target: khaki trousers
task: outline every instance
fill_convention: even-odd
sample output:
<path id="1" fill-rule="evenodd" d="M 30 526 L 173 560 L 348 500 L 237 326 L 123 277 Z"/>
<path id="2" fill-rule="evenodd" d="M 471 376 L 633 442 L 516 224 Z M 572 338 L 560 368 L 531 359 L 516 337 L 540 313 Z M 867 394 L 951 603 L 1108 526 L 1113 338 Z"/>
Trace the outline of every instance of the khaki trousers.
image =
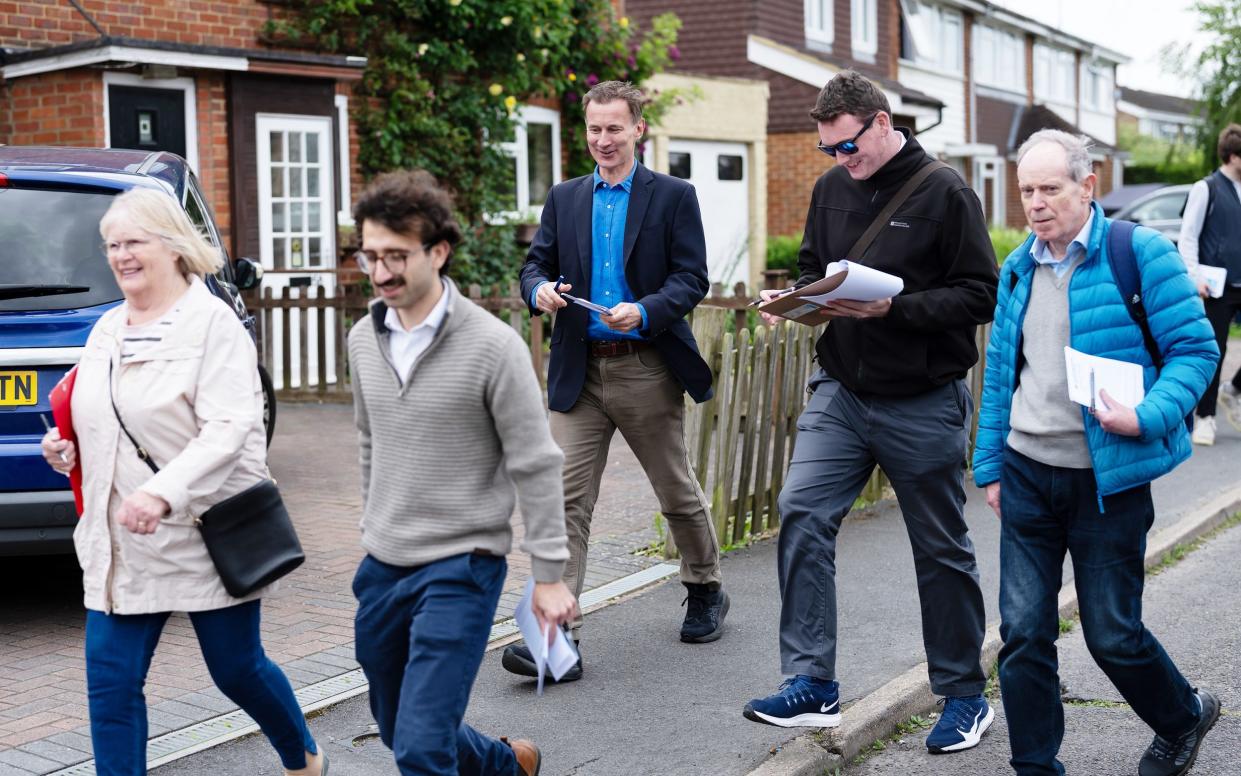
<path id="1" fill-rule="evenodd" d="M 581 596 L 584 584 L 590 524 L 614 431 L 618 428 L 644 470 L 654 490 L 670 534 L 681 555 L 680 577 L 684 583 L 720 583 L 719 545 L 707 500 L 691 467 L 685 438 L 683 390 L 655 349 L 649 347 L 635 353 L 604 358 L 589 357 L 584 387 L 575 405 L 567 412 L 550 412 L 551 434 L 565 454 L 563 475 L 567 534 L 570 554 L 563 579 L 576 596 Z M 572 628 L 576 639 L 582 623 L 580 616 Z"/>

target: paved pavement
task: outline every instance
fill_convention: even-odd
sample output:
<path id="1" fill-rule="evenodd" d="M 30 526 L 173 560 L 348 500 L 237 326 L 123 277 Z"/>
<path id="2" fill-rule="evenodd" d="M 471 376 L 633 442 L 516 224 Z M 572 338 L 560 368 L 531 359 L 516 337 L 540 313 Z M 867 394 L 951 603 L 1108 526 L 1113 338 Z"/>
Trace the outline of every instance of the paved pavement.
<path id="1" fill-rule="evenodd" d="M 763 542 L 726 556 L 723 571 L 734 604 L 724 639 L 712 645 L 683 645 L 677 640 L 682 590 L 673 580 L 588 616 L 583 636 L 586 676 L 580 683 L 550 687 L 542 698 L 536 697 L 533 683 L 504 673 L 495 652 L 487 656 L 475 686 L 467 719 L 486 733 L 534 738 L 545 751 L 544 776 L 644 774 L 663 776 L 747 774 L 801 731 L 757 725 L 740 717 L 745 700 L 771 691 L 780 681 L 776 637 L 775 543 Z M 841 629 L 839 664 L 844 700 L 857 700 L 923 660 L 914 572 L 902 521 L 891 503 L 850 518 L 843 529 L 838 558 Z M 1202 506 L 1218 488 L 1236 485 L 1241 435 L 1229 428 L 1221 431 L 1219 443 L 1156 484 L 1157 530 Z M 371 721 L 364 696 L 324 711 L 312 720 L 312 730 L 333 758 L 333 774 L 345 776 L 394 772 L 389 753 L 368 732 Z M 203 773 L 244 774 L 272 757 L 264 739 L 253 737 L 157 769 L 162 776 Z M 994 621 L 998 576 L 998 525 L 977 488 L 970 488 L 966 514 L 978 551 L 989 620 Z M 1003 773 L 1004 767 L 962 773 Z M 1238 602 L 1236 590 L 1228 591 L 1234 608 Z"/>
<path id="2" fill-rule="evenodd" d="M 1144 620 L 1191 682 L 1214 693 L 1221 701 L 1225 712 L 1205 741 L 1192 773 L 1196 776 L 1234 776 L 1241 771 L 1237 752 L 1241 749 L 1241 605 L 1241 527 L 1233 527 L 1175 565 L 1149 580 L 1144 600 Z M 1059 641 L 1060 666 L 1066 715 L 1066 736 L 1059 756 L 1069 773 L 1103 776 L 1135 773 L 1138 762 L 1153 733 L 1131 711 L 1088 654 L 1079 626 Z M 977 749 L 954 755 L 929 756 L 919 735 L 908 735 L 844 771 L 847 776 L 960 776 L 1008 772 L 1009 748 L 1003 710 L 996 696 L 997 721 Z"/>
<path id="3" fill-rule="evenodd" d="M 263 601 L 263 639 L 269 655 L 283 667 L 296 689 L 356 669 L 352 648 L 354 602 L 349 583 L 361 557 L 357 530 L 360 502 L 355 433 L 351 405 L 282 404 L 269 462 L 295 520 L 308 560 Z M 81 603 L 80 569 L 71 557 L 5 559 L 0 565 L 0 587 L 6 591 L 0 614 L 0 775 L 51 772 L 90 758 L 83 657 L 84 613 Z M 658 503 L 636 461 L 618 434 L 614 443 L 599 501 L 587 578 L 588 589 L 659 563 L 662 558 L 632 553 L 656 540 L 653 522 Z M 203 664 L 189 619 L 182 614 L 171 617 L 157 649 L 146 688 L 152 737 L 231 711 L 236 707 L 215 689 Z M 527 555 L 514 551 L 499 617 L 509 617 L 530 570 Z"/>

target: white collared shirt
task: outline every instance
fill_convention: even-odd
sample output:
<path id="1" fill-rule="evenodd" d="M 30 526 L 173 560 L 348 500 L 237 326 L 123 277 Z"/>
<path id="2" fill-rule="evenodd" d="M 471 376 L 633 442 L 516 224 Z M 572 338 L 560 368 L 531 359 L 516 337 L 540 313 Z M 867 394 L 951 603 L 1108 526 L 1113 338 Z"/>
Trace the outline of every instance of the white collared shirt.
<path id="1" fill-rule="evenodd" d="M 416 360 L 430 345 L 447 312 L 447 304 L 449 296 L 447 284 L 441 279 L 442 287 L 441 297 L 431 311 L 422 322 L 407 331 L 403 326 L 395 309 L 388 308 L 384 323 L 389 332 L 389 342 L 390 356 L 403 386 L 412 376 L 412 368 Z"/>
<path id="2" fill-rule="evenodd" d="M 1036 263 L 1051 265 L 1057 278 L 1061 277 L 1072 265 L 1075 260 L 1086 253 L 1093 223 L 1094 211 L 1092 206 L 1089 216 L 1081 229 L 1070 243 L 1063 258 L 1058 259 L 1053 256 L 1046 242 L 1037 237 L 1029 250 L 1030 254 Z"/>

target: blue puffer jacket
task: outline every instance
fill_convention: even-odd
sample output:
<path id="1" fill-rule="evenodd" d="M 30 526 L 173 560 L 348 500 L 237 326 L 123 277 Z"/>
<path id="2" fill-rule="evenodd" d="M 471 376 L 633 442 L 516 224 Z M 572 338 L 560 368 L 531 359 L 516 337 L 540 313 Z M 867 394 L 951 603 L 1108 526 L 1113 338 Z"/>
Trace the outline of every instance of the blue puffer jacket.
<path id="1" fill-rule="evenodd" d="M 1158 232 L 1141 226 L 1134 231 L 1132 244 L 1140 272 L 1143 301 L 1151 331 L 1165 362 L 1158 378 L 1139 329 L 1127 311 L 1114 280 L 1106 253 L 1107 233 L 1112 226 L 1096 202 L 1086 257 L 1073 273 L 1069 284 L 1070 345 L 1081 352 L 1143 365 L 1146 396 L 1136 409 L 1141 432 L 1137 438 L 1106 433 L 1083 406 L 1082 417 L 1100 498 L 1144 484 L 1168 472 L 1191 456 L 1191 443 L 1183 420 L 1194 408 L 1214 372 L 1220 355 L 1204 309 L 1175 246 Z M 1013 395 L 1016 387 L 1022 328 L 1036 265 L 1029 251 L 1034 239 L 1033 234 L 1007 258 L 1001 272 L 996 313 L 986 355 L 985 379 L 973 466 L 975 483 L 982 486 L 999 481 Z"/>

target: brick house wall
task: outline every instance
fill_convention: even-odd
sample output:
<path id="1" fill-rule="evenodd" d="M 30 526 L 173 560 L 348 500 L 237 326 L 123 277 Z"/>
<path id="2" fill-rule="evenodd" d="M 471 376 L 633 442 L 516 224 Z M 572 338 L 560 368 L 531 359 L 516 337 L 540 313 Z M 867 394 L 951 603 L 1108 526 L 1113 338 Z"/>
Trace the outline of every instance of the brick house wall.
<path id="1" fill-rule="evenodd" d="M 152 39 L 187 44 L 253 49 L 257 43 L 256 37 L 264 23 L 284 12 L 278 5 L 254 0 L 145 0 L 126 3 L 101 0 L 82 0 L 81 5 L 110 36 Z M 0 46 L 26 48 L 62 45 L 97 37 L 99 33 L 67 2 L 39 2 L 0 0 Z"/>
<path id="2" fill-rule="evenodd" d="M 103 103 L 103 88 L 97 74 L 81 71 L 66 71 L 42 74 L 21 79 L 0 90 L 0 143 L 103 146 L 104 135 L 102 123 Z"/>
<path id="3" fill-rule="evenodd" d="M 803 230 L 812 190 L 815 182 L 823 173 L 834 165 L 833 161 L 817 150 L 818 134 L 814 131 L 798 133 L 781 133 L 768 135 L 768 234 L 775 236 L 799 234 Z"/>

